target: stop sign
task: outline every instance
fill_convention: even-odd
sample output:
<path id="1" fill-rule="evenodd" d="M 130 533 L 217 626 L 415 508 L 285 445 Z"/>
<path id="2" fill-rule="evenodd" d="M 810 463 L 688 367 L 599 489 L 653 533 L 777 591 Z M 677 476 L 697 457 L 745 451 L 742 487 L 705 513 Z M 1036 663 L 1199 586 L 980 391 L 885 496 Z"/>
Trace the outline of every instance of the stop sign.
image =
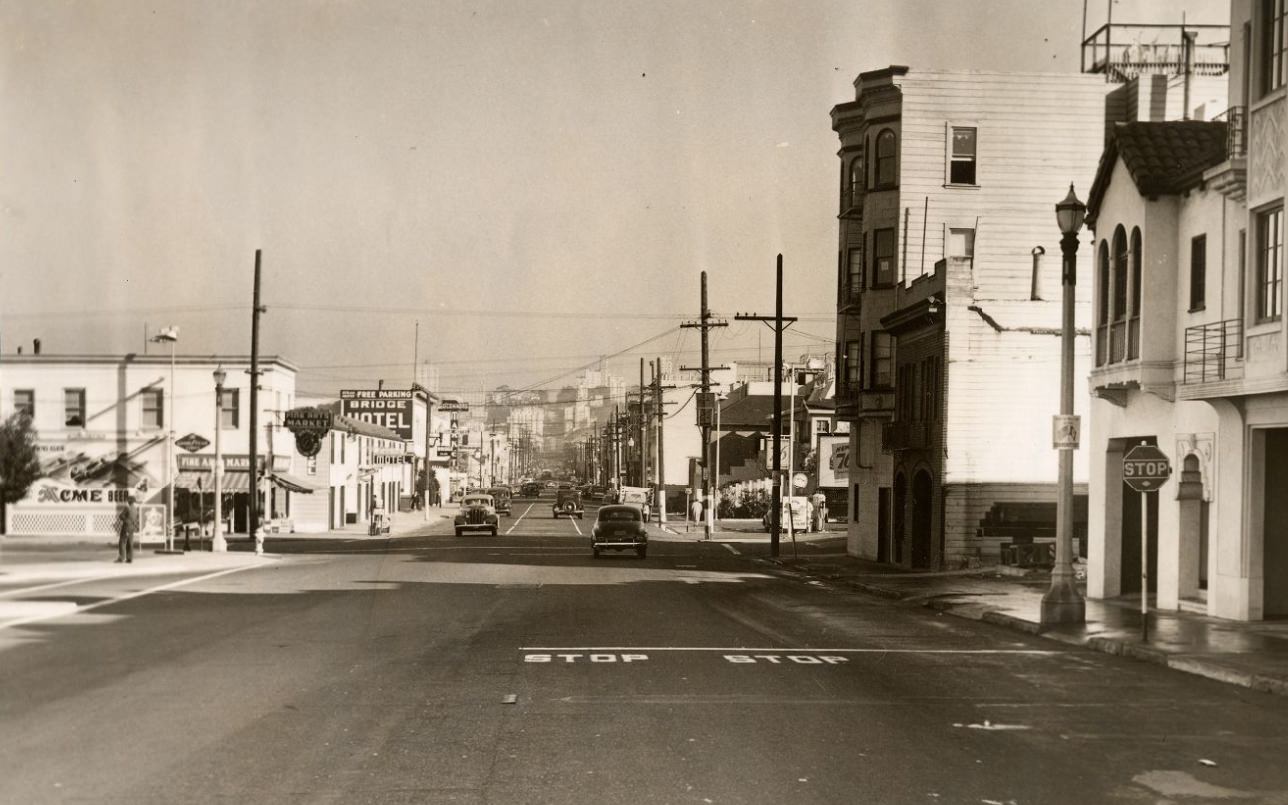
<path id="1" fill-rule="evenodd" d="M 1123 460 L 1123 480 L 1132 489 L 1139 492 L 1155 492 L 1170 477 L 1171 471 L 1170 459 L 1157 447 L 1150 445 L 1137 445 L 1127 452 Z"/>

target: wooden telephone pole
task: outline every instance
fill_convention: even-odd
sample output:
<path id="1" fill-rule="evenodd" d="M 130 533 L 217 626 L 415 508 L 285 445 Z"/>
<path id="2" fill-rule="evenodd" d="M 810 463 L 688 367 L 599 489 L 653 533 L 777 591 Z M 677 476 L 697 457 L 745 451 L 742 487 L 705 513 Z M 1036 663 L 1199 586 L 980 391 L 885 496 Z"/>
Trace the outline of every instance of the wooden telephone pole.
<path id="1" fill-rule="evenodd" d="M 704 539 L 710 539 L 713 526 L 714 508 L 712 504 L 711 487 L 714 479 L 710 459 L 710 438 L 713 421 L 712 413 L 714 402 L 711 390 L 710 373 L 716 369 L 726 369 L 726 366 L 711 367 L 709 363 L 709 339 L 708 332 L 711 328 L 728 326 L 727 321 L 712 319 L 708 305 L 707 274 L 704 270 L 701 274 L 700 317 L 698 322 L 681 323 L 681 328 L 697 328 L 701 330 L 700 395 L 697 408 L 697 422 L 702 434 L 702 491 L 704 518 Z M 680 367 L 688 372 L 693 367 Z"/>
<path id="2" fill-rule="evenodd" d="M 782 313 L 782 254 L 777 255 L 776 273 L 776 311 L 774 317 L 760 316 L 752 314 L 737 314 L 734 319 L 761 321 L 772 327 L 775 335 L 775 359 L 774 384 L 771 494 L 771 557 L 779 556 L 781 501 L 781 465 L 782 395 L 781 391 L 783 370 L 782 343 L 782 332 L 793 323 L 797 321 L 796 317 L 784 317 Z"/>

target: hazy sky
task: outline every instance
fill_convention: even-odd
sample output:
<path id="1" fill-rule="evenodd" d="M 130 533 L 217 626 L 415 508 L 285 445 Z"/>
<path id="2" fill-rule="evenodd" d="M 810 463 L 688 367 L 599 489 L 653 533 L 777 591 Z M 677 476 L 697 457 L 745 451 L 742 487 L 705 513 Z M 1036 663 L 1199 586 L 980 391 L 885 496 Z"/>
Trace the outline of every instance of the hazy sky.
<path id="1" fill-rule="evenodd" d="M 143 351 L 144 326 L 180 325 L 179 354 L 248 353 L 254 250 L 264 254 L 262 350 L 300 363 L 299 389 L 322 392 L 385 381 L 404 386 L 412 374 L 415 321 L 420 320 L 420 355 L 439 366 L 442 391 L 537 383 L 660 334 L 698 313 L 699 271 L 708 271 L 711 308 L 721 314 L 773 311 L 774 255 L 785 253 L 786 312 L 802 317 L 787 352 L 831 348 L 835 289 L 837 142 L 828 118 L 832 105 L 852 99 L 856 73 L 893 64 L 960 69 L 1077 71 L 1082 0 L 793 0 L 789 2 L 550 0 L 491 2 L 236 2 L 0 0 L 0 333 L 6 354 L 38 337 L 54 353 Z M 768 358 L 772 334 L 762 325 L 732 322 L 712 339 L 714 361 L 755 359 L 759 333 Z M 614 363 L 632 379 L 641 353 L 696 364 L 697 331 L 672 332 Z M 1115 4 L 1114 22 L 1180 22 L 1180 2 L 1137 0 Z M 1226 3 L 1189 2 L 1190 22 L 1227 22 Z M 1104 23 L 1107 0 L 1089 0 L 1088 29 Z"/>

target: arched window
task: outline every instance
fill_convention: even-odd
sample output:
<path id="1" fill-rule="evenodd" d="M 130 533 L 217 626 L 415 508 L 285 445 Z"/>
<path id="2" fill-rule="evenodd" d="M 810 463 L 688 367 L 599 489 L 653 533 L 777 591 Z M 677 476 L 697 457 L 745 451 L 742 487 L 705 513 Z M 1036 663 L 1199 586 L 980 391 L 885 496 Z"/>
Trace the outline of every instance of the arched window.
<path id="1" fill-rule="evenodd" d="M 1097 285 L 1096 302 L 1098 306 L 1097 310 L 1096 347 L 1096 364 L 1100 366 L 1106 364 L 1107 354 L 1106 348 L 1109 319 L 1110 298 L 1109 296 L 1111 271 L 1108 242 L 1102 239 L 1098 250 Z"/>
<path id="2" fill-rule="evenodd" d="M 878 188 L 895 186 L 897 177 L 897 170 L 896 155 L 897 149 L 895 132 L 890 129 L 886 129 L 879 133 L 876 142 L 876 184 Z"/>
<path id="3" fill-rule="evenodd" d="M 1112 291 L 1110 313 L 1111 322 L 1110 337 L 1110 362 L 1115 363 L 1123 360 L 1126 353 L 1126 329 L 1128 297 L 1128 259 L 1127 236 L 1124 228 L 1120 224 L 1114 231 L 1111 250 L 1112 262 Z"/>
<path id="4" fill-rule="evenodd" d="M 1139 227 L 1133 227 L 1130 243 L 1130 304 L 1128 314 L 1128 359 L 1134 359 L 1139 358 L 1140 345 L 1140 320 L 1142 300 L 1142 241 Z"/>

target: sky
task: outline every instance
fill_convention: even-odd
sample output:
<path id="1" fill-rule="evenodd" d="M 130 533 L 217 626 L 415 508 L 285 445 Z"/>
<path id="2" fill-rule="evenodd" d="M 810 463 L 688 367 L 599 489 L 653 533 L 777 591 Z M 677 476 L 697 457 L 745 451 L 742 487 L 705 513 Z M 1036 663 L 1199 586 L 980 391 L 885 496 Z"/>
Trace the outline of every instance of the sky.
<path id="1" fill-rule="evenodd" d="M 898 63 L 925 68 L 1077 72 L 1084 7 L 1082 0 L 701 0 L 507 0 L 503 2 L 0 0 L 0 349 L 7 354 L 39 337 L 47 354 L 144 352 L 147 332 L 178 325 L 180 355 L 249 354 L 255 251 L 263 250 L 261 350 L 297 363 L 299 391 L 332 395 L 336 389 L 408 385 L 419 361 L 437 367 L 440 391 L 559 386 L 601 355 L 624 378 L 636 378 L 639 357 L 669 356 L 682 365 L 698 364 L 698 331 L 676 327 L 698 315 L 701 272 L 707 271 L 709 304 L 730 326 L 712 331 L 712 363 L 771 358 L 773 333 L 764 325 L 732 319 L 737 312 L 773 313 L 775 256 L 784 254 L 784 313 L 801 318 L 786 337 L 786 355 L 833 352 L 838 166 L 829 110 L 851 99 L 857 73 Z M 1205 22 L 1228 22 L 1226 2 L 1115 1 L 1114 22 Z M 1104 24 L 1108 0 L 1087 0 L 1087 30 Z"/>

